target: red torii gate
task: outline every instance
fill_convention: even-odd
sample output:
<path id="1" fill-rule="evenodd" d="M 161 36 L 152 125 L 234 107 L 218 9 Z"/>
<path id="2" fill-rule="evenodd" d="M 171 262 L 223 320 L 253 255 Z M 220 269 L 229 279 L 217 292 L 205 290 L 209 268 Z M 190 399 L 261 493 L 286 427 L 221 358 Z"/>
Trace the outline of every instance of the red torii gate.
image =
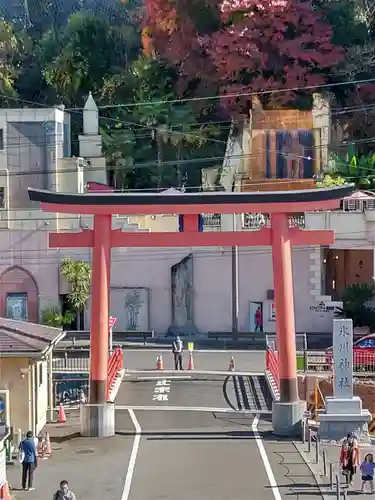
<path id="1" fill-rule="evenodd" d="M 170 194 L 166 193 L 121 193 L 105 191 L 78 194 L 60 193 L 29 188 L 29 200 L 41 202 L 42 211 L 70 214 L 85 214 L 94 216 L 93 228 L 74 233 L 50 233 L 48 245 L 52 248 L 92 248 L 92 301 L 91 305 L 90 406 L 103 407 L 101 417 L 90 415 L 92 434 L 103 435 L 103 417 L 105 413 L 108 354 L 108 332 L 111 249 L 118 247 L 155 247 L 272 246 L 276 317 L 276 331 L 279 361 L 280 385 L 280 401 L 274 403 L 273 414 L 274 429 L 281 433 L 293 432 L 300 421 L 304 408 L 298 397 L 297 378 L 291 248 L 294 245 L 331 245 L 334 241 L 334 232 L 327 230 L 304 230 L 289 226 L 289 214 L 320 210 L 331 210 L 339 208 L 340 200 L 352 192 L 352 186 L 347 185 L 334 188 L 296 191 L 231 193 L 225 192 L 187 193 Z M 271 217 L 271 227 L 265 227 L 255 231 L 229 232 L 199 232 L 198 216 L 202 213 L 269 213 Z M 112 229 L 112 214 L 132 215 L 139 214 L 177 214 L 184 214 L 184 231 L 157 233 L 127 232 Z"/>

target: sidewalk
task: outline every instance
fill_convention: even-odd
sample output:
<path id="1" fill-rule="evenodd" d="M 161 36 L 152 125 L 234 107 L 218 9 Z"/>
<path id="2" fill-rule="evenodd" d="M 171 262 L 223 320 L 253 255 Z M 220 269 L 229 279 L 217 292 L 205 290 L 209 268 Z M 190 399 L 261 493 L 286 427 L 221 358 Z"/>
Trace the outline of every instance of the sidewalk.
<path id="1" fill-rule="evenodd" d="M 313 472 L 317 482 L 325 499 L 332 499 L 335 495 L 335 489 L 331 490 L 330 488 L 329 467 L 329 462 L 333 463 L 334 471 L 334 478 L 338 473 L 339 475 L 342 488 L 345 484 L 345 479 L 340 473 L 339 459 L 340 451 L 340 445 L 336 444 L 320 443 L 320 452 L 321 454 L 319 463 L 317 465 L 315 460 L 316 456 L 315 445 L 313 441 L 310 454 L 308 451 L 308 444 L 295 443 L 297 448 Z M 361 493 L 361 472 L 358 470 L 352 487 L 347 490 L 347 500 L 357 500 L 366 499 L 372 496 L 369 491 L 369 485 L 366 485 L 366 493 Z M 360 444 L 360 461 L 362 461 L 367 453 L 373 453 L 375 456 L 375 446 L 371 446 L 366 444 Z M 322 454 L 325 450 L 327 457 L 327 477 L 324 476 Z"/>
<path id="2" fill-rule="evenodd" d="M 17 461 L 12 465 L 7 467 L 7 474 L 13 500 L 52 500 L 53 495 L 57 490 L 61 480 L 67 480 L 72 490 L 76 494 L 77 500 L 90 500 L 94 499 L 117 500 L 121 498 L 127 469 L 127 464 L 132 449 L 134 436 L 117 436 L 105 439 L 94 439 L 77 437 L 77 423 L 73 412 L 71 416 L 68 412 L 68 424 L 48 424 L 44 430 L 50 433 L 52 448 L 52 456 L 47 460 L 40 460 L 34 475 L 34 481 L 35 491 L 21 491 L 21 468 Z"/>

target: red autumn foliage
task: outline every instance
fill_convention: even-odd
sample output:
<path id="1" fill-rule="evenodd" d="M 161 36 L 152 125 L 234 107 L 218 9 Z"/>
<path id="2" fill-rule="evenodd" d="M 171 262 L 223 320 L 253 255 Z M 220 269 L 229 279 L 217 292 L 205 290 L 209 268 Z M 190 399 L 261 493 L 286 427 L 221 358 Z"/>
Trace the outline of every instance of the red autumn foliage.
<path id="1" fill-rule="evenodd" d="M 331 44 L 332 28 L 323 22 L 313 10 L 310 1 L 298 0 L 145 0 L 145 13 L 144 22 L 156 53 L 178 66 L 183 84 L 183 91 L 194 82 L 199 82 L 223 94 L 235 96 L 222 99 L 222 105 L 231 111 L 246 112 L 251 104 L 251 95 L 238 97 L 238 94 L 260 93 L 264 103 L 273 103 L 284 104 L 296 98 L 296 88 L 312 87 L 326 83 L 326 74 L 335 72 L 335 66 L 342 60 L 344 53 L 342 49 Z M 263 94 L 277 89 L 283 92 Z"/>

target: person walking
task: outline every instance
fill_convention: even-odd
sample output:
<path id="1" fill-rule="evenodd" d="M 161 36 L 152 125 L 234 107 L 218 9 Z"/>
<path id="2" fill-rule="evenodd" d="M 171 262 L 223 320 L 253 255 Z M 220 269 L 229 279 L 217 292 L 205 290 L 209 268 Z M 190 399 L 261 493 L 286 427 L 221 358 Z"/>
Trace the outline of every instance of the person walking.
<path id="1" fill-rule="evenodd" d="M 366 483 L 369 483 L 372 495 L 375 493 L 374 484 L 375 465 L 374 460 L 373 454 L 370 453 L 365 456 L 365 458 L 360 467 L 362 475 L 362 484 L 361 491 L 363 494 Z"/>
<path id="2" fill-rule="evenodd" d="M 172 347 L 172 351 L 174 356 L 175 370 L 179 370 L 177 369 L 183 370 L 182 362 L 183 344 L 179 336 L 177 336 L 173 342 Z"/>
<path id="3" fill-rule="evenodd" d="M 34 490 L 33 485 L 33 478 L 34 472 L 37 467 L 37 449 L 34 437 L 32 431 L 27 431 L 26 438 L 22 440 L 19 446 L 19 460 L 22 466 L 22 489 L 31 491 Z"/>
<path id="4" fill-rule="evenodd" d="M 340 456 L 340 464 L 342 468 L 342 472 L 346 479 L 346 485 L 348 486 L 352 485 L 354 477 L 356 473 L 359 462 L 359 450 L 357 441 L 356 437 L 353 433 L 349 433 L 342 446 Z"/>
<path id="5" fill-rule="evenodd" d="M 69 486 L 68 481 L 64 480 L 60 482 L 60 486 L 59 490 L 57 490 L 53 497 L 53 500 L 76 500 L 76 496 L 75 495 L 69 488 Z"/>

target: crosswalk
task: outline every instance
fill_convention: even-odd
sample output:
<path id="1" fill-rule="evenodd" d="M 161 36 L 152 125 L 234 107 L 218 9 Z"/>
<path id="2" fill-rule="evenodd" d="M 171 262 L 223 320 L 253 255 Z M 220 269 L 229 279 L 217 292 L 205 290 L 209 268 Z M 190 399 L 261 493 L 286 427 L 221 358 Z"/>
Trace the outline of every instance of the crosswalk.
<path id="1" fill-rule="evenodd" d="M 238 410 L 248 410 L 258 412 L 268 411 L 272 410 L 272 397 L 264 375 L 255 375 L 243 376 L 233 375 L 228 383 L 233 384 L 233 388 L 236 400 L 236 405 Z"/>

